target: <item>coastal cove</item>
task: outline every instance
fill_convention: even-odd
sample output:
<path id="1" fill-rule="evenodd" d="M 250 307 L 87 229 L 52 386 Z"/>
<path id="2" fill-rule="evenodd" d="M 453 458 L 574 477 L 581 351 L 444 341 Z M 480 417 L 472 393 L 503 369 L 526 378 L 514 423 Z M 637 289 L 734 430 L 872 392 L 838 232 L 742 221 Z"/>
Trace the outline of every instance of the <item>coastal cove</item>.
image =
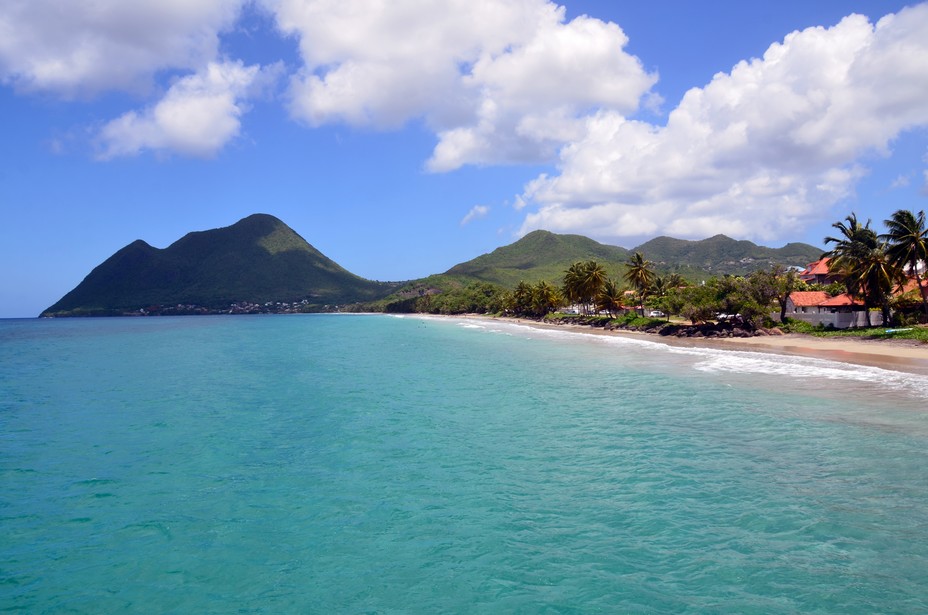
<path id="1" fill-rule="evenodd" d="M 687 613 L 723 612 L 914 613 L 928 610 L 928 487 L 923 478 L 928 459 L 928 397 L 921 374 L 801 356 L 663 343 L 644 335 L 580 334 L 565 327 L 537 327 L 507 319 L 341 314 L 0 320 L 0 504 L 2 609 L 32 612 L 542 612 L 549 611 Z"/>

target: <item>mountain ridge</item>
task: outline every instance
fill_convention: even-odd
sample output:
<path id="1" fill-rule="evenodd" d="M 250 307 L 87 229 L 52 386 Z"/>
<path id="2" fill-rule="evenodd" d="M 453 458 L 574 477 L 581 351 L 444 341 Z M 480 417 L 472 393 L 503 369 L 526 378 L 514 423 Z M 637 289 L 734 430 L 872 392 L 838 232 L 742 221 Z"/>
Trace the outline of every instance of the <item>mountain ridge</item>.
<path id="1" fill-rule="evenodd" d="M 320 311 L 332 305 L 363 304 L 382 300 L 396 292 L 403 296 L 468 282 L 485 282 L 507 287 L 544 280 L 559 284 L 565 270 L 577 260 L 598 260 L 611 278 L 621 279 L 631 253 L 641 251 L 660 273 L 677 272 L 692 278 L 730 273 L 743 274 L 772 265 L 803 266 L 819 257 L 821 249 L 794 241 L 781 248 L 769 248 L 722 235 L 696 241 L 660 236 L 631 249 L 603 244 L 582 235 L 558 234 L 542 230 L 534 231 L 512 243 L 449 268 L 446 272 L 407 282 L 375 282 L 353 274 L 325 256 L 281 220 L 268 214 L 252 214 L 230 226 L 188 233 L 162 250 L 137 238 L 96 267 L 72 290 L 43 312 L 41 316 L 109 315 L 141 313 L 214 313 L 250 305 L 246 311 L 261 311 L 261 304 L 273 304 L 300 311 Z"/>
<path id="2" fill-rule="evenodd" d="M 610 277 L 620 280 L 625 271 L 625 264 L 633 253 L 640 252 L 661 273 L 678 273 L 692 277 L 730 274 L 741 275 L 776 264 L 802 267 L 819 258 L 822 249 L 807 244 L 792 242 L 780 248 L 767 248 L 746 240 L 736 240 L 720 234 L 703 240 L 684 240 L 663 236 L 655 238 L 631 249 L 603 244 L 581 235 L 560 235 L 545 231 L 533 231 L 513 243 L 454 266 L 442 275 L 456 276 L 504 285 L 513 286 L 519 282 L 558 281 L 572 263 L 582 260 L 598 260 Z"/>
<path id="3" fill-rule="evenodd" d="M 228 227 L 188 233 L 164 249 L 155 248 L 142 240 L 135 240 L 98 265 L 78 286 L 44 311 L 41 315 L 101 315 L 130 312 L 168 305 L 188 305 L 219 309 L 241 302 L 259 303 L 283 301 L 320 305 L 373 300 L 389 292 L 396 284 L 370 281 L 353 274 L 325 256 L 279 219 L 267 214 L 253 214 Z"/>

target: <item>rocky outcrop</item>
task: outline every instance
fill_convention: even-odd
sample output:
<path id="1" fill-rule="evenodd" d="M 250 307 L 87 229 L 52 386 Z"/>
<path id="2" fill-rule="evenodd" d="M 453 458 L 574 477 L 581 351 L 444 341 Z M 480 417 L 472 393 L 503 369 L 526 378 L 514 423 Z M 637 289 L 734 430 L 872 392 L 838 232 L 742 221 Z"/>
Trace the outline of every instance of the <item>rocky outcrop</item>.
<path id="1" fill-rule="evenodd" d="M 662 336 L 671 336 L 681 338 L 745 338 L 759 336 L 781 335 L 785 334 L 778 328 L 754 328 L 746 324 L 730 322 L 706 323 L 691 325 L 664 323 L 657 323 L 646 326 L 623 325 L 607 317 L 599 316 L 578 316 L 560 318 L 552 322 L 556 324 L 563 324 L 601 328 L 608 330 L 619 330 L 645 332 Z"/>

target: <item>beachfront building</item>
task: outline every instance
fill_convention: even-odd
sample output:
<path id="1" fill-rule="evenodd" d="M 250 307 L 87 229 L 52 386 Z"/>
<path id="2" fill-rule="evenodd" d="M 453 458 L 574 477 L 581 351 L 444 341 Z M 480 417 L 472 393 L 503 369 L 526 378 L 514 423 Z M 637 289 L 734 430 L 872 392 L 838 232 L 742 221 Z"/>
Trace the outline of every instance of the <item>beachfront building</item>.
<path id="1" fill-rule="evenodd" d="M 839 329 L 853 327 L 867 326 L 867 312 L 862 299 L 852 297 L 846 293 L 833 296 L 824 291 L 794 291 L 787 299 L 786 316 L 815 325 L 831 326 Z M 895 289 L 894 298 L 910 293 L 919 287 L 913 275 L 902 287 Z M 922 280 L 921 295 L 928 300 L 928 280 Z M 914 305 L 908 308 L 915 312 L 921 312 L 921 305 Z M 878 317 L 874 320 L 879 323 Z"/>
<path id="2" fill-rule="evenodd" d="M 788 296 L 786 312 L 788 317 L 807 322 L 813 325 L 821 325 L 841 329 L 845 328 L 867 326 L 867 313 L 863 302 L 844 293 L 832 297 L 824 291 L 795 291 Z"/>

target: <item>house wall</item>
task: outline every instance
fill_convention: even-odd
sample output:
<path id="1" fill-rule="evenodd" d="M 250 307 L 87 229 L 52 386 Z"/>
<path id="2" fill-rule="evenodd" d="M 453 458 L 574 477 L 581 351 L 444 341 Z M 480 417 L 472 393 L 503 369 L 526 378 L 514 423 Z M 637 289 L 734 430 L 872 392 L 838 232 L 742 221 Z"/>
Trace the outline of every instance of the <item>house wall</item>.
<path id="1" fill-rule="evenodd" d="M 867 326 L 867 315 L 866 311 L 845 312 L 813 312 L 794 312 L 786 314 L 791 318 L 809 323 L 813 325 L 817 325 L 821 324 L 826 327 L 830 325 L 837 329 L 843 329 L 853 327 L 863 327 Z M 874 324 L 879 324 L 880 320 L 880 314 L 874 313 L 872 317 Z"/>

